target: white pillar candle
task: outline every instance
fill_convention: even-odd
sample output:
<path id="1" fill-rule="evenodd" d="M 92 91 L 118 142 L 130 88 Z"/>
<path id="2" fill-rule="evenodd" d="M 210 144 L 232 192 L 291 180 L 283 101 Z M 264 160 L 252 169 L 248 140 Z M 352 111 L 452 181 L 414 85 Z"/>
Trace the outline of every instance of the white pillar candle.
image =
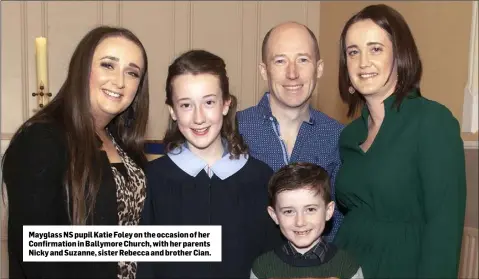
<path id="1" fill-rule="evenodd" d="M 35 39 L 36 49 L 36 62 L 37 84 L 37 88 L 38 92 L 40 89 L 40 85 L 42 85 L 43 83 L 44 88 L 44 92 L 48 92 L 48 84 L 47 79 L 48 81 L 47 72 L 47 43 L 46 38 L 42 37 L 39 37 Z"/>

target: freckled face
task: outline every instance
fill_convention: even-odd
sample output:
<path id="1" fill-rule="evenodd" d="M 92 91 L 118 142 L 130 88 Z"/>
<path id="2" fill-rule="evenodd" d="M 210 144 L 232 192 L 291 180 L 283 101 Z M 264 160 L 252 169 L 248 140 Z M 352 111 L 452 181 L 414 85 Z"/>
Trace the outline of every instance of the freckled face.
<path id="1" fill-rule="evenodd" d="M 326 205 L 321 195 L 310 189 L 304 187 L 300 189 L 283 191 L 277 194 L 275 208 L 268 207 L 268 211 L 271 217 L 279 226 L 282 233 L 291 243 L 296 250 L 301 253 L 306 252 L 318 243 L 320 237 L 325 227 L 326 222 L 332 217 L 335 205 L 332 201 Z"/>

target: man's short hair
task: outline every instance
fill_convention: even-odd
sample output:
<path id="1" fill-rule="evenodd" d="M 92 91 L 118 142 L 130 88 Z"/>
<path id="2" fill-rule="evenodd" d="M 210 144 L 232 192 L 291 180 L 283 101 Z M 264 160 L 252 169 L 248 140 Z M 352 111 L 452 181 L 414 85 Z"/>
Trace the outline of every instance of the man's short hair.
<path id="1" fill-rule="evenodd" d="M 312 163 L 300 162 L 292 163 L 282 167 L 271 177 L 268 184 L 269 202 L 270 206 L 275 207 L 277 196 L 280 192 L 301 189 L 309 189 L 314 191 L 321 196 L 326 204 L 332 201 L 330 186 L 330 178 L 326 170 L 320 166 Z"/>
<path id="2" fill-rule="evenodd" d="M 303 24 L 297 23 L 298 24 L 304 27 L 308 32 L 313 42 L 314 52 L 317 61 L 320 60 L 320 53 L 318 41 L 315 35 L 310 29 L 310 28 Z M 267 44 L 269 40 L 269 38 L 272 32 L 277 26 L 275 26 L 268 31 L 264 37 L 261 50 L 262 52 L 262 62 L 266 64 L 267 58 Z"/>

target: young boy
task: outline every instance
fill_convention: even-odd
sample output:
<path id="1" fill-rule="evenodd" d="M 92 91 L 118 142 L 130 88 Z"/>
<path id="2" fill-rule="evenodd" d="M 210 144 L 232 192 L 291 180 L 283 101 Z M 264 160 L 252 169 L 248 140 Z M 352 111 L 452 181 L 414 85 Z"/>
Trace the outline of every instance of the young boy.
<path id="1" fill-rule="evenodd" d="M 333 245 L 328 243 L 321 238 L 326 223 L 333 215 L 335 204 L 331 197 L 329 176 L 322 167 L 309 163 L 294 163 L 285 166 L 278 170 L 271 178 L 268 186 L 270 205 L 267 209 L 269 214 L 288 241 L 275 249 L 263 254 L 255 260 L 251 272 L 251 278 L 298 278 L 313 277 L 326 278 L 330 277 L 343 278 L 363 278 L 361 267 L 344 251 L 338 249 Z"/>

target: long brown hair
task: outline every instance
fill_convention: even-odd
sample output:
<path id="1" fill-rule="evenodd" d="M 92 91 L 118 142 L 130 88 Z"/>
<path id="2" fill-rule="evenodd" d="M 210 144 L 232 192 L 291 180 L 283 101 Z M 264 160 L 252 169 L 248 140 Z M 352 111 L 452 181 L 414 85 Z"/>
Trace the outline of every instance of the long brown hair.
<path id="1" fill-rule="evenodd" d="M 64 131 L 67 145 L 68 163 L 64 177 L 64 187 L 68 198 L 67 208 L 72 224 L 85 224 L 93 211 L 101 181 L 101 168 L 96 167 L 101 160 L 101 153 L 90 106 L 89 84 L 92 60 L 95 49 L 104 39 L 111 37 L 123 37 L 133 42 L 141 48 L 145 67 L 133 102 L 127 109 L 113 119 L 107 126 L 112 135 L 125 152 L 143 169 L 146 164 L 146 158 L 143 152 L 143 140 L 146 129 L 149 107 L 149 96 L 146 51 L 139 39 L 130 31 L 123 28 L 101 26 L 92 30 L 84 36 L 76 48 L 71 58 L 67 77 L 57 94 L 50 103 L 21 125 L 13 137 L 12 142 L 27 128 L 35 123 L 55 123 Z M 10 155 L 7 148 L 3 161 Z"/>
<path id="2" fill-rule="evenodd" d="M 384 4 L 379 4 L 366 7 L 350 18 L 346 23 L 342 31 L 340 38 L 339 79 L 338 79 L 340 95 L 343 101 L 349 105 L 348 113 L 348 117 L 354 116 L 357 110 L 361 108 L 365 102 L 364 97 L 360 94 L 349 94 L 350 81 L 347 66 L 346 48 L 345 41 L 346 35 L 351 25 L 359 21 L 367 20 L 371 20 L 388 33 L 393 46 L 394 60 L 397 67 L 398 81 L 394 92 L 396 99 L 393 105 L 399 107 L 403 99 L 411 90 L 416 89 L 419 96 L 421 95 L 419 87 L 422 73 L 422 65 L 416 44 L 410 29 L 402 15 L 394 9 Z"/>
<path id="3" fill-rule="evenodd" d="M 185 74 L 191 74 L 195 75 L 202 74 L 211 74 L 219 78 L 223 101 L 232 100 L 227 115 L 223 116 L 223 124 L 221 130 L 221 136 L 227 140 L 228 144 L 228 150 L 232 157 L 237 159 L 242 154 L 248 154 L 248 149 L 239 133 L 236 116 L 237 104 L 236 97 L 230 93 L 229 86 L 229 80 L 226 71 L 226 66 L 224 60 L 218 56 L 205 50 L 191 50 L 179 56 L 168 68 L 168 75 L 166 81 L 166 104 L 173 107 L 173 81 L 177 76 Z M 169 116 L 168 127 L 164 139 L 165 151 L 169 152 L 183 144 L 186 139 L 180 131 L 176 122 Z"/>

